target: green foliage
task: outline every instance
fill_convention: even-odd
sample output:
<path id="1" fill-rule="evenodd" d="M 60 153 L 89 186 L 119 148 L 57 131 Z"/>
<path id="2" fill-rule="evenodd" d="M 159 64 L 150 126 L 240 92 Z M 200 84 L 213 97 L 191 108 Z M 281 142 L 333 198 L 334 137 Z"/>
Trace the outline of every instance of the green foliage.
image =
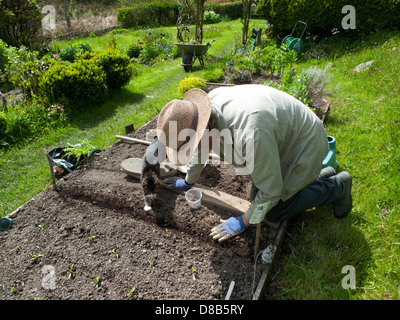
<path id="1" fill-rule="evenodd" d="M 29 47 L 31 47 L 41 27 L 41 22 L 42 18 L 40 9 L 36 2 L 31 0 L 2 0 L 0 3 L 0 38 L 9 45 L 19 47 L 23 45 Z"/>
<path id="2" fill-rule="evenodd" d="M 4 139 L 2 138 L 5 137 L 6 129 L 7 131 L 7 124 L 6 117 L 4 112 L 0 112 L 0 141 Z"/>
<path id="3" fill-rule="evenodd" d="M 0 82 L 2 81 L 1 76 L 2 75 L 3 75 L 5 68 L 8 63 L 8 48 L 7 44 L 0 39 Z"/>
<path id="4" fill-rule="evenodd" d="M 221 21 L 221 16 L 213 11 L 205 11 L 204 14 L 203 18 L 203 22 L 206 24 L 210 24 L 217 23 Z"/>
<path id="5" fill-rule="evenodd" d="M 311 0 L 307 1 L 293 0 L 261 0 L 256 9 L 256 13 L 265 18 L 271 26 L 273 34 L 283 37 L 291 33 L 296 21 L 303 21 L 309 24 L 306 31 L 314 35 L 330 35 L 333 29 L 337 29 L 341 32 L 351 33 L 359 36 L 360 32 L 368 33 L 377 29 L 398 27 L 400 20 L 400 0 L 377 0 L 371 1 L 359 0 L 355 0 L 350 3 L 344 0 L 325 0 L 322 5 L 321 0 Z M 342 19 L 346 16 L 342 12 L 342 8 L 349 3 L 356 9 L 356 26 L 357 30 L 344 30 L 342 27 Z"/>
<path id="6" fill-rule="evenodd" d="M 207 70 L 204 74 L 204 78 L 209 82 L 214 82 L 216 83 L 220 81 L 224 76 L 224 72 L 222 69 L 218 68 L 213 68 L 215 69 Z"/>
<path id="7" fill-rule="evenodd" d="M 131 59 L 134 58 L 138 58 L 140 54 L 143 49 L 143 45 L 139 43 L 135 43 L 130 45 L 129 45 L 127 50 L 126 53 Z"/>
<path id="8" fill-rule="evenodd" d="M 219 15 L 225 19 L 232 20 L 243 18 L 243 5 L 242 1 L 234 1 L 236 2 L 216 3 L 206 3 L 204 9 L 205 7 L 205 11 L 212 11 Z"/>
<path id="9" fill-rule="evenodd" d="M 48 71 L 44 74 L 40 81 L 40 91 L 50 103 L 62 103 L 71 106 L 74 104 L 94 104 L 102 103 L 107 93 L 106 74 L 103 69 L 92 60 L 81 59 L 72 64 L 66 63 L 61 61 L 57 61 L 51 64 Z"/>
<path id="10" fill-rule="evenodd" d="M 194 88 L 204 89 L 205 87 L 205 80 L 199 77 L 195 77 L 191 75 L 191 76 L 186 78 L 181 81 L 178 87 L 178 90 L 179 94 L 183 95 L 184 94 L 188 91 Z"/>
<path id="11" fill-rule="evenodd" d="M 244 50 L 239 50 L 234 54 L 233 59 L 236 68 L 243 69 L 247 69 L 251 72 L 257 74 L 263 71 L 267 70 L 272 73 L 281 73 L 287 66 L 291 66 L 293 63 L 297 61 L 297 54 L 294 50 L 289 50 L 285 47 L 269 46 L 264 47 L 256 47 L 253 51 L 247 52 Z"/>
<path id="12" fill-rule="evenodd" d="M 136 4 L 131 7 L 125 8 L 119 8 L 117 15 L 117 23 L 124 26 L 125 28 L 129 28 L 141 26 L 168 25 L 175 24 L 177 20 L 179 12 L 179 5 L 177 2 L 169 0 L 161 0 L 159 1 L 150 2 L 146 3 L 140 2 Z"/>
<path id="13" fill-rule="evenodd" d="M 105 51 L 96 51 L 92 56 L 91 60 L 105 72 L 106 76 L 106 83 L 108 88 L 111 89 L 121 88 L 129 83 L 133 75 L 134 68 L 130 63 L 130 59 L 127 55 L 122 53 L 116 49 L 109 49 Z"/>
<path id="14" fill-rule="evenodd" d="M 43 103 L 35 99 L 31 101 L 22 102 L 4 112 L 0 112 L 0 146 L 8 146 L 23 141 L 28 141 L 33 139 L 38 135 L 49 130 L 49 129 L 63 126 L 67 118 L 65 114 L 63 106 L 54 105 L 48 108 L 45 107 Z"/>
<path id="15" fill-rule="evenodd" d="M 84 41 L 81 41 L 78 45 L 74 46 L 70 46 L 60 51 L 59 56 L 63 61 L 66 61 L 73 62 L 78 58 L 87 52 L 91 52 L 92 50 L 90 44 Z"/>
<path id="16" fill-rule="evenodd" d="M 273 82 L 274 81 L 265 82 L 266 85 L 272 86 L 291 95 L 299 100 L 306 105 L 307 105 L 311 102 L 311 98 L 310 98 L 307 90 L 309 86 L 310 82 L 308 75 L 304 72 L 294 75 L 291 68 L 287 67 L 281 79 L 282 84 Z"/>

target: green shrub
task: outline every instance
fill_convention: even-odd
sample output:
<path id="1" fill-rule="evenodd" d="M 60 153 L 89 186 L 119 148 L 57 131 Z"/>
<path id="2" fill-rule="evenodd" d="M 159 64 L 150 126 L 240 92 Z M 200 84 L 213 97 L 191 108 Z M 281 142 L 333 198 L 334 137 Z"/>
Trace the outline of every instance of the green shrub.
<path id="1" fill-rule="evenodd" d="M 31 0 L 2 0 L 0 3 L 0 38 L 9 45 L 17 47 L 23 46 L 31 47 L 33 43 L 37 38 L 41 25 L 42 17 L 40 9 L 36 2 Z"/>
<path id="2" fill-rule="evenodd" d="M 127 50 L 126 53 L 131 59 L 134 58 L 138 58 L 140 54 L 143 49 L 143 45 L 142 45 L 138 43 L 130 44 Z"/>
<path id="3" fill-rule="evenodd" d="M 271 26 L 273 34 L 283 37 L 290 34 L 297 20 L 303 21 L 307 23 L 307 32 L 314 35 L 328 35 L 332 33 L 332 30 L 337 29 L 344 32 L 351 33 L 351 29 L 345 31 L 342 27 L 342 19 L 346 16 L 342 12 L 342 8 L 346 5 L 351 4 L 356 10 L 356 26 L 357 30 L 352 33 L 359 36 L 359 32 L 369 32 L 387 27 L 397 27 L 400 23 L 400 0 L 374 0 L 370 1 L 360 0 L 354 0 L 350 3 L 346 0 L 325 0 L 322 5 L 321 0 L 310 0 L 306 1 L 294 0 L 261 0 L 256 9 L 256 13 L 265 18 Z M 294 35 L 298 37 L 299 33 Z"/>
<path id="4" fill-rule="evenodd" d="M 190 77 L 183 79 L 180 83 L 178 87 L 178 92 L 183 95 L 184 94 L 188 91 L 194 88 L 204 89 L 205 87 L 205 83 L 204 79 L 197 77 L 195 77 L 191 75 Z"/>
<path id="5" fill-rule="evenodd" d="M 87 52 L 91 52 L 92 50 L 90 44 L 84 41 L 81 41 L 78 45 L 74 46 L 70 46 L 60 51 L 59 56 L 61 60 L 65 61 L 74 62 L 76 58 L 78 58 Z"/>
<path id="6" fill-rule="evenodd" d="M 123 87 L 129 83 L 133 75 L 133 67 L 130 63 L 130 59 L 128 55 L 124 54 L 119 51 L 115 49 L 111 49 L 104 51 L 99 51 L 95 53 L 91 60 L 98 66 L 103 69 L 106 75 L 106 83 L 109 89 L 114 89 Z"/>
<path id="7" fill-rule="evenodd" d="M 72 64 L 67 64 L 59 61 L 52 63 L 48 70 L 43 76 L 40 81 L 39 87 L 42 94 L 50 103 L 61 103 L 70 106 L 74 104 L 95 104 L 102 103 L 107 93 L 106 74 L 103 69 L 92 60 L 81 59 Z"/>
<path id="8" fill-rule="evenodd" d="M 281 83 L 277 83 L 272 81 L 266 82 L 264 84 L 274 87 L 291 95 L 306 105 L 307 105 L 311 102 L 311 98 L 309 97 L 308 88 L 310 84 L 310 78 L 304 70 L 302 73 L 294 75 L 291 68 L 287 67 L 281 79 Z"/>
<path id="9" fill-rule="evenodd" d="M 213 68 L 215 69 L 208 70 L 204 73 L 204 77 L 208 82 L 212 82 L 216 83 L 220 81 L 224 76 L 224 72 L 222 69 L 218 68 Z"/>
<path id="10" fill-rule="evenodd" d="M 4 112 L 0 112 L 0 141 L 4 139 L 5 137 L 6 132 L 7 128 L 6 116 L 5 116 Z"/>
<path id="11" fill-rule="evenodd" d="M 213 11 L 205 11 L 204 14 L 203 18 L 203 22 L 206 24 L 210 24 L 217 23 L 221 21 L 221 16 Z"/>
<path id="12" fill-rule="evenodd" d="M 291 66 L 297 59 L 297 53 L 292 50 L 288 50 L 285 46 L 281 47 L 273 46 L 267 46 L 263 48 L 257 47 L 250 52 L 246 52 L 242 50 L 233 55 L 233 59 L 235 66 L 240 69 L 247 69 L 253 73 L 259 73 L 267 70 L 271 73 L 281 73 L 287 66 Z"/>
<path id="13" fill-rule="evenodd" d="M 2 75 L 4 71 L 6 66 L 8 63 L 8 48 L 7 44 L 0 39 L 0 71 Z"/>
<path id="14" fill-rule="evenodd" d="M 175 24 L 179 14 L 179 5 L 177 2 L 169 0 L 165 0 L 161 1 L 157 1 L 146 3 L 140 2 L 136 4 L 131 7 L 125 8 L 119 8 L 117 15 L 117 23 L 124 26 L 126 28 L 130 28 L 140 26 L 168 25 Z"/>

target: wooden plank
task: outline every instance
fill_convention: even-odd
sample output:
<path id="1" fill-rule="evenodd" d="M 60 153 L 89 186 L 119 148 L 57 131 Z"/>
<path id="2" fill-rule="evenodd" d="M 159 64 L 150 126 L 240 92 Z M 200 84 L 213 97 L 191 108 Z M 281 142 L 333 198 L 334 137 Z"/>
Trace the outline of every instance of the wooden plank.
<path id="1" fill-rule="evenodd" d="M 272 261 L 270 264 L 266 264 L 265 268 L 258 283 L 258 285 L 255 292 L 253 296 L 253 300 L 260 300 L 264 299 L 264 293 L 268 282 L 271 276 L 271 271 L 277 259 L 277 253 L 281 246 L 289 223 L 289 219 L 282 221 L 276 238 L 274 244 L 275 251 L 273 255 Z"/>
<path id="2" fill-rule="evenodd" d="M 249 201 L 236 197 L 220 191 L 195 184 L 193 188 L 194 188 L 202 192 L 202 201 L 215 205 L 219 207 L 233 212 L 242 214 L 247 211 L 251 204 Z M 121 168 L 125 173 L 138 179 L 140 179 L 141 172 L 140 165 L 136 165 L 141 162 L 141 159 L 137 158 L 125 159 L 121 164 Z M 168 169 L 169 164 L 161 164 L 161 179 L 170 175 L 170 171 L 164 174 L 162 172 Z M 161 181 L 161 186 L 175 192 L 183 194 L 185 193 L 169 186 L 169 185 L 163 181 Z M 129 163 L 135 163 L 137 164 L 129 167 Z M 165 166 L 165 169 L 162 168 Z"/>

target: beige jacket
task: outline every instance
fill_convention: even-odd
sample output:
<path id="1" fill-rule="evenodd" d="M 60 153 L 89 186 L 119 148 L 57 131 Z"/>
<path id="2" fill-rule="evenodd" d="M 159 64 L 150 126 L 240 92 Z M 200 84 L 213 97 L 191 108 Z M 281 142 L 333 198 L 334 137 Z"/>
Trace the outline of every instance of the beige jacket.
<path id="1" fill-rule="evenodd" d="M 220 148 L 219 153 L 221 158 L 237 167 L 246 167 L 248 172 L 244 172 L 252 181 L 258 191 L 246 216 L 250 220 L 254 210 L 258 205 L 265 204 L 264 214 L 280 200 L 287 200 L 318 177 L 322 166 L 322 162 L 329 150 L 327 136 L 323 124 L 309 108 L 288 94 L 274 88 L 264 85 L 240 85 L 242 86 L 224 87 L 213 90 L 209 93 L 213 106 L 213 114 L 217 116 L 215 125 L 223 134 L 219 144 Z M 186 181 L 191 184 L 197 181 L 205 164 L 195 164 L 195 161 L 190 161 L 187 167 Z M 234 149 L 229 146 L 229 138 L 225 137 L 230 131 Z"/>

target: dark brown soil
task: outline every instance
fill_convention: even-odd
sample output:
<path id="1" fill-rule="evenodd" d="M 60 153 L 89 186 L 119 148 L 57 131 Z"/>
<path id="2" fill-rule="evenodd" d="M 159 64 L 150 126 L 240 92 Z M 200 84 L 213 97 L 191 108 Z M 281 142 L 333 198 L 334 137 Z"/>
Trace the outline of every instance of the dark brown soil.
<path id="1" fill-rule="evenodd" d="M 253 256 L 255 233 L 255 227 L 248 228 L 244 233 L 222 244 L 215 242 L 209 235 L 211 228 L 218 224 L 220 219 L 230 218 L 231 213 L 205 203 L 196 211 L 190 210 L 183 195 L 163 189 L 152 211 L 146 213 L 139 180 L 127 175 L 120 170 L 121 161 L 131 157 L 142 157 L 147 146 L 132 143 L 118 142 L 78 167 L 72 174 L 57 182 L 58 191 L 49 188 L 21 207 L 14 218 L 12 229 L 0 233 L 0 299 L 97 299 L 224 299 L 231 281 L 236 281 L 231 299 L 251 299 L 253 282 L 257 285 L 264 266 L 258 261 L 255 276 Z M 244 176 L 236 176 L 232 166 L 224 164 L 208 165 L 203 172 L 199 183 L 248 200 L 251 183 Z M 261 249 L 274 242 L 277 230 L 263 224 L 260 245 Z M 145 140 L 145 132 L 156 127 L 156 118 L 129 136 Z"/>

